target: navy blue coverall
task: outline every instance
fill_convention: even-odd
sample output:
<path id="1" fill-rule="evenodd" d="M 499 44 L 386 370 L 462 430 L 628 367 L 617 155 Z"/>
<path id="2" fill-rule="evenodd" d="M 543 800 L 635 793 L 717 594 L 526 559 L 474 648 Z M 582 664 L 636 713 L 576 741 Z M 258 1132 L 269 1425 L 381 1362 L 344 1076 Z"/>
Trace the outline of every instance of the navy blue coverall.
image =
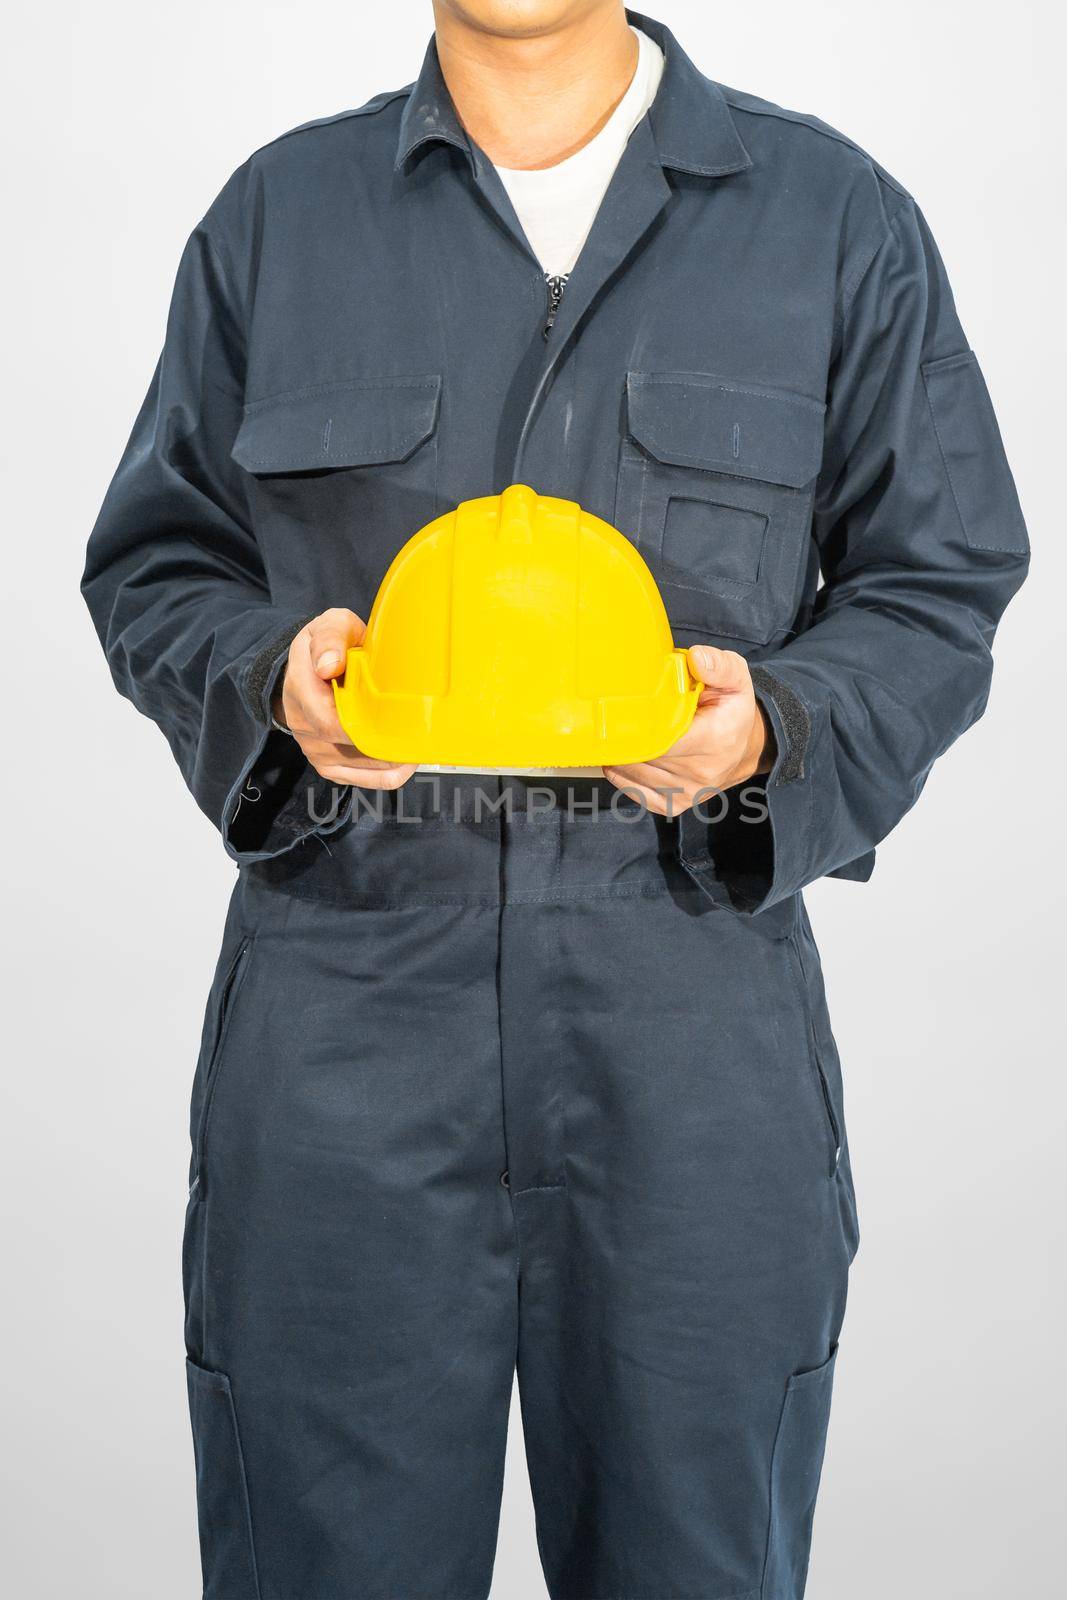
<path id="1" fill-rule="evenodd" d="M 162 358 L 91 538 L 83 587 L 119 690 L 161 726 L 189 785 L 239 869 L 192 1089 L 192 1179 L 185 1239 L 186 1327 L 206 1596 L 226 1600 L 483 1600 L 491 1580 L 511 1379 L 517 1366 L 541 1557 L 552 1600 L 794 1600 L 802 1594 L 848 1270 L 858 1239 L 838 1062 L 801 889 L 822 874 L 867 878 L 876 845 L 915 801 L 934 760 L 984 709 L 996 621 L 1027 570 L 1027 536 L 992 408 L 925 219 L 907 190 L 829 126 L 706 80 L 663 25 L 630 12 L 667 54 L 660 93 L 630 140 L 548 331 L 546 282 L 492 166 L 457 121 L 432 40 L 417 83 L 276 139 L 234 173 L 191 236 L 180 264 Z M 308 616 L 335 605 L 367 615 L 383 571 L 404 539 L 443 510 L 516 481 L 580 502 L 634 539 L 658 578 L 678 643 L 717 642 L 747 655 L 778 746 L 761 820 L 609 810 L 607 782 L 419 776 L 377 809 L 346 792 L 339 809 L 268 710 L 289 642 Z"/>

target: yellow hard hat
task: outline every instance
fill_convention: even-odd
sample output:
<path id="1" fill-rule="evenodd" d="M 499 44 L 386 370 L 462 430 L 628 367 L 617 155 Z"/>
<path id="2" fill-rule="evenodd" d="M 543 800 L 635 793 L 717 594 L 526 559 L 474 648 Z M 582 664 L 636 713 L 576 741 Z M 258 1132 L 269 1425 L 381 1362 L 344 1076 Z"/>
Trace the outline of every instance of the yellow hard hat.
<path id="1" fill-rule="evenodd" d="M 364 754 L 392 762 L 488 769 L 621 765 L 651 759 L 671 747 L 693 718 L 700 687 L 687 668 L 685 651 L 674 647 L 668 617 L 653 577 L 634 545 L 616 529 L 571 501 L 539 494 L 517 483 L 499 495 L 467 500 L 421 529 L 398 552 L 378 589 L 362 645 L 349 650 L 344 676 L 334 684 L 338 716 L 347 735 Z"/>

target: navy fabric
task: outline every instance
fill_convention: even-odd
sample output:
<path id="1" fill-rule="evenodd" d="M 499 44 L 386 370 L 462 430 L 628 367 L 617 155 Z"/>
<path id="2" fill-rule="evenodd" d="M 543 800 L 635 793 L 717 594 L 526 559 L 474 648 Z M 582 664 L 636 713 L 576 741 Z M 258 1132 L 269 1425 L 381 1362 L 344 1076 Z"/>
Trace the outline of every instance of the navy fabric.
<path id="1" fill-rule="evenodd" d="M 244 871 L 231 910 L 192 1101 L 193 1177 L 186 1233 L 187 1344 L 194 1372 L 222 1375 L 197 1411 L 206 1595 L 243 1598 L 253 1568 L 264 1600 L 485 1597 L 493 1565 L 512 1374 L 517 1369 L 541 1555 L 552 1596 L 780 1600 L 802 1593 L 836 1349 L 857 1231 L 837 1059 L 807 921 L 722 915 L 677 860 L 672 827 L 598 784 L 496 780 L 469 778 L 417 781 L 381 809 L 365 809 L 323 849 L 315 839 Z"/>
<path id="2" fill-rule="evenodd" d="M 914 801 L 934 760 L 983 710 L 995 623 L 1026 572 L 1026 532 L 980 369 L 960 326 L 938 250 L 915 200 L 875 162 L 830 128 L 704 79 L 661 23 L 629 13 L 666 51 L 664 78 L 649 113 L 633 132 L 546 338 L 547 286 L 493 166 L 460 127 L 431 42 L 418 83 L 275 140 L 234 173 L 191 237 L 178 272 L 165 352 L 90 542 L 84 587 L 119 688 L 164 728 L 191 788 L 239 862 L 286 849 L 312 829 L 299 754 L 270 732 L 262 694 L 306 615 L 342 603 L 366 615 L 391 555 L 417 528 L 454 503 L 519 482 L 579 501 L 635 539 L 659 580 L 678 642 L 718 641 L 768 665 L 761 692 L 779 739 L 760 880 L 692 817 L 681 827 L 682 847 L 712 896 L 757 911 L 827 873 L 867 876 L 873 849 Z M 804 707 L 805 745 L 795 746 L 794 700 Z"/>
<path id="3" fill-rule="evenodd" d="M 661 89 L 629 142 L 547 333 L 548 288 L 493 166 L 460 126 L 431 40 L 418 82 L 273 141 L 233 174 L 190 237 L 179 268 L 163 354 L 90 541 L 83 588 L 119 689 L 162 727 L 190 788 L 240 869 L 194 1091 L 193 1178 L 186 1243 L 188 1337 L 207 1595 L 225 1600 L 484 1595 L 489 1581 L 510 1377 L 517 1359 L 542 1553 L 553 1600 L 793 1600 L 801 1595 L 855 1220 L 837 1060 L 800 890 L 822 874 L 868 877 L 875 847 L 917 798 L 933 762 L 985 707 L 996 621 L 1027 571 L 1027 534 L 979 365 L 960 327 L 939 253 L 914 198 L 866 154 L 829 127 L 707 80 L 659 22 L 628 13 L 666 52 Z M 335 605 L 366 613 L 398 546 L 437 513 L 516 481 L 579 501 L 633 538 L 658 579 L 678 643 L 715 642 L 746 654 L 777 745 L 766 787 L 671 822 L 621 817 L 603 783 L 533 808 L 522 784 L 498 785 L 515 815 L 481 817 L 469 784 L 403 791 L 418 820 L 369 814 L 316 778 L 268 710 L 290 640 L 308 616 Z"/>

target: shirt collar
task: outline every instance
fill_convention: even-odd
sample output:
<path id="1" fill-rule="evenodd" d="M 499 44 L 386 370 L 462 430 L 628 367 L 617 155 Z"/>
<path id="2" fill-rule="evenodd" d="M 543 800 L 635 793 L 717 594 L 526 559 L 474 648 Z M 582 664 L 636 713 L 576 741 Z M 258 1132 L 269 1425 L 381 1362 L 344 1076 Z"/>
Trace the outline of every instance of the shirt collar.
<path id="1" fill-rule="evenodd" d="M 747 170 L 753 164 L 740 138 L 721 87 L 701 74 L 665 25 L 627 8 L 627 20 L 646 33 L 664 50 L 665 64 L 661 82 L 649 114 L 658 155 L 664 166 L 710 178 Z M 400 123 L 396 165 L 400 169 L 417 149 L 432 141 L 444 141 L 462 150 L 471 159 L 471 144 L 457 114 L 442 74 L 434 36 L 430 37 L 420 73 L 405 104 Z"/>
<path id="2" fill-rule="evenodd" d="M 431 141 L 444 141 L 461 149 L 470 157 L 470 143 L 456 112 L 441 70 L 436 43 L 436 36 L 432 35 L 426 49 L 420 73 L 409 94 L 401 118 L 395 166 L 400 169 L 417 149 Z"/>

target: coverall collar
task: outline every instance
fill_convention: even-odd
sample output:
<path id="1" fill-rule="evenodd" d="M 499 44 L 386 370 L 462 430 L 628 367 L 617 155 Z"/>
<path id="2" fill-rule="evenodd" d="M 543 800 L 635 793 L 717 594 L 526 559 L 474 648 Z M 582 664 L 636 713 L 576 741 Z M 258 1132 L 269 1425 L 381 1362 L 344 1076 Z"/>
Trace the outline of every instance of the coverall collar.
<path id="1" fill-rule="evenodd" d="M 699 72 L 666 25 L 627 8 L 627 20 L 650 36 L 664 52 L 665 64 L 660 86 L 649 112 L 654 144 L 661 165 L 710 178 L 747 170 L 753 163 L 739 136 L 722 88 Z M 475 164 L 470 140 L 459 119 L 441 70 L 435 36 L 431 36 L 420 72 L 402 114 L 396 160 L 398 170 L 419 147 L 434 140 L 453 144 Z"/>

